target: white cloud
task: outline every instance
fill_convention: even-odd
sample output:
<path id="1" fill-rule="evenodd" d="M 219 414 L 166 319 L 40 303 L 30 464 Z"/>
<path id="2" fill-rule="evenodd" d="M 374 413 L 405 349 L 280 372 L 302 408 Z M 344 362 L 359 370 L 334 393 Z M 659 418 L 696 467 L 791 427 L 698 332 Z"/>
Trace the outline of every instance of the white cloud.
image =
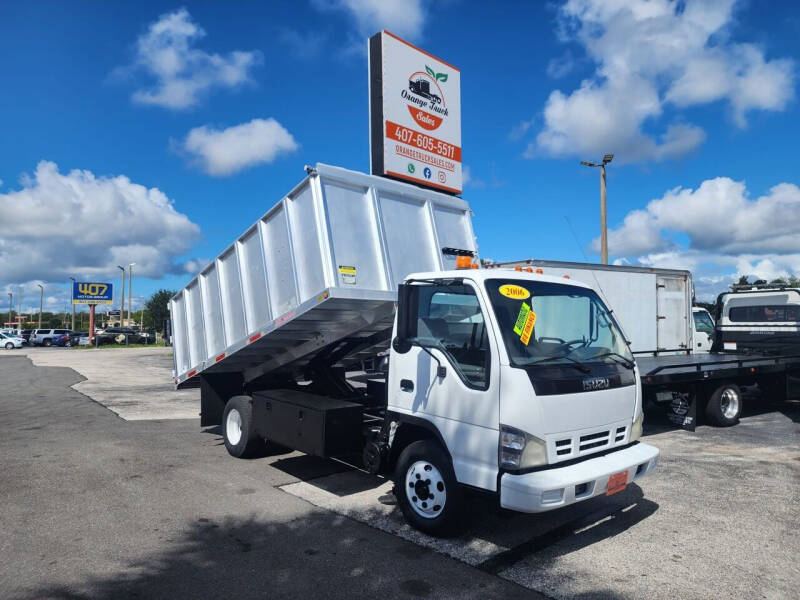
<path id="1" fill-rule="evenodd" d="M 205 36 L 205 31 L 191 19 L 191 15 L 184 7 L 176 11 L 162 15 L 156 22 L 150 24 L 146 32 L 139 37 L 136 43 L 136 56 L 132 66 L 117 71 L 117 74 L 129 75 L 142 71 L 155 80 L 151 85 L 135 91 L 132 98 L 137 103 L 159 106 L 176 110 L 188 108 L 197 104 L 203 94 L 214 88 L 236 88 L 250 81 L 249 71 L 262 60 L 258 51 L 234 51 L 224 55 L 209 53 L 194 47 L 197 41 Z"/>
<path id="2" fill-rule="evenodd" d="M 571 92 L 552 91 L 544 108 L 544 126 L 525 152 L 528 157 L 544 154 L 557 156 L 578 155 L 590 157 L 613 151 L 621 161 L 665 160 L 687 154 L 703 143 L 706 134 L 698 126 L 679 120 L 664 124 L 663 117 L 666 107 L 676 112 L 687 107 L 721 101 L 728 102 L 734 122 L 741 127 L 745 126 L 747 113 L 754 110 L 782 111 L 794 94 L 794 63 L 788 59 L 767 59 L 762 49 L 750 43 L 731 43 L 726 36 L 733 19 L 736 0 L 715 0 L 710 2 L 666 0 L 568 0 L 560 11 L 559 30 L 566 39 L 580 43 L 596 66 L 594 73 Z M 661 133 L 653 135 L 645 131 L 661 128 Z"/>
<path id="3" fill-rule="evenodd" d="M 400 36 L 414 39 L 419 37 L 424 26 L 427 10 L 425 3 L 421 0 L 313 0 L 314 5 L 323 10 L 336 10 L 345 12 L 353 22 L 357 33 L 363 40 L 382 29 L 386 29 Z"/>
<path id="4" fill-rule="evenodd" d="M 206 173 L 215 176 L 227 176 L 252 166 L 273 162 L 279 155 L 291 153 L 299 147 L 292 135 L 275 119 L 254 119 L 249 122 L 219 130 L 206 125 L 190 130 L 182 144 L 183 150 L 192 155 Z"/>
<path id="5" fill-rule="evenodd" d="M 716 285 L 720 276 L 731 280 L 742 274 L 769 280 L 777 277 L 800 274 L 800 187 L 791 183 L 781 183 L 770 188 L 767 193 L 755 199 L 750 199 L 744 182 L 737 182 L 725 176 L 703 181 L 697 189 L 677 188 L 668 191 L 660 198 L 650 201 L 645 208 L 630 211 L 620 226 L 609 231 L 609 253 L 618 259 L 653 267 L 690 269 L 709 285 Z M 595 239 L 591 248 L 598 252 L 599 240 Z M 685 245 L 676 240 L 688 239 Z"/>
<path id="6" fill-rule="evenodd" d="M 182 266 L 176 263 L 177 256 L 187 252 L 200 234 L 199 227 L 174 209 L 172 201 L 160 190 L 135 183 L 125 176 L 99 177 L 87 170 L 74 170 L 66 174 L 60 173 L 55 163 L 41 160 L 32 176 L 22 176 L 22 189 L 0 194 L 0 284 L 34 281 L 51 282 L 65 282 L 69 277 L 118 279 L 119 270 L 115 266 L 136 262 L 134 275 L 158 278 L 168 273 L 181 272 Z"/>

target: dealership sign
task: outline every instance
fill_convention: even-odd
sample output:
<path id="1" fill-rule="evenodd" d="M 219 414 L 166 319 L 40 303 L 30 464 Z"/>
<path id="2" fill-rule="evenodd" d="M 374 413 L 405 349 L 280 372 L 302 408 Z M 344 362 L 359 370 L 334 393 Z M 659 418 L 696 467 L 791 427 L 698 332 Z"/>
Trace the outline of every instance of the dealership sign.
<path id="1" fill-rule="evenodd" d="M 72 304 L 112 304 L 113 290 L 112 284 L 108 283 L 86 282 L 74 282 L 73 287 Z"/>
<path id="2" fill-rule="evenodd" d="M 369 39 L 369 47 L 371 158 L 371 170 L 373 174 L 397 178 L 456 194 L 462 191 L 460 74 L 458 69 L 386 31 L 382 31 Z"/>

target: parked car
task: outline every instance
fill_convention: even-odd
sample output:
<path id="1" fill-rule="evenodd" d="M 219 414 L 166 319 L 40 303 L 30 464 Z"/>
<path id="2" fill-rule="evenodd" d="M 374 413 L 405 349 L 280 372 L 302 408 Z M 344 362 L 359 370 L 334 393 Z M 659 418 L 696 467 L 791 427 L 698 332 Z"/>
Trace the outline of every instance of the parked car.
<path id="1" fill-rule="evenodd" d="M 71 333 L 69 334 L 63 334 L 57 335 L 52 338 L 52 345 L 64 347 L 68 347 L 72 345 L 71 340 Z"/>
<path id="2" fill-rule="evenodd" d="M 20 338 L 21 337 L 24 339 L 25 343 L 29 343 L 29 339 L 34 330 L 30 329 L 23 329 L 20 334 Z"/>
<path id="3" fill-rule="evenodd" d="M 70 336 L 70 345 L 72 346 L 89 345 L 89 336 L 88 332 L 73 332 Z"/>
<path id="4" fill-rule="evenodd" d="M 14 335 L 10 335 L 5 333 L 0 333 L 0 345 L 6 349 L 22 348 L 24 342 L 23 338 Z"/>
<path id="5" fill-rule="evenodd" d="M 72 332 L 67 329 L 35 329 L 30 336 L 29 341 L 30 345 L 53 346 L 53 338 L 61 336 L 68 335 Z"/>
<path id="6" fill-rule="evenodd" d="M 145 336 L 135 329 L 127 327 L 111 327 L 105 329 L 102 334 L 97 335 L 99 345 L 115 343 L 126 344 L 126 336 L 128 344 L 135 344 L 150 343 Z"/>

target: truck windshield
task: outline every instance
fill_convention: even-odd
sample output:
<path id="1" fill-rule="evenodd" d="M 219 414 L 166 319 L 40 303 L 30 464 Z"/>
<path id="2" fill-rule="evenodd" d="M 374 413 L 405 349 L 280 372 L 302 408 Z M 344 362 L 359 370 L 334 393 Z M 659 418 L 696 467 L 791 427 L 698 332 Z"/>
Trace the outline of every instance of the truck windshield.
<path id="1" fill-rule="evenodd" d="M 594 291 L 583 287 L 539 281 L 504 279 L 491 279 L 485 283 L 512 365 L 529 366 L 539 363 L 544 365 L 607 362 L 616 362 L 632 366 L 633 357 L 621 331 L 606 307 Z"/>

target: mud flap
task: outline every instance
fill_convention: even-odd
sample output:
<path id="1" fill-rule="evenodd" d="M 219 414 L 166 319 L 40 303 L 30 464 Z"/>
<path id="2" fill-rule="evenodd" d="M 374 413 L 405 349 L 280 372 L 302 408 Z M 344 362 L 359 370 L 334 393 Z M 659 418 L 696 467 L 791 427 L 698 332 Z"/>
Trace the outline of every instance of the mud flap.
<path id="1" fill-rule="evenodd" d="M 199 375 L 201 382 L 201 427 L 207 427 L 221 424 L 223 411 L 229 398 L 242 394 L 243 384 L 242 375 L 237 373 L 227 373 L 225 374 L 203 374 Z"/>
<path id="2" fill-rule="evenodd" d="M 672 394 L 672 398 L 662 404 L 665 408 L 667 417 L 669 421 L 685 430 L 691 431 L 695 431 L 697 420 L 697 409 L 698 395 L 695 387 L 693 385 L 691 388 L 679 391 L 671 390 L 668 392 L 659 392 L 660 399 L 663 398 L 662 394 Z"/>

